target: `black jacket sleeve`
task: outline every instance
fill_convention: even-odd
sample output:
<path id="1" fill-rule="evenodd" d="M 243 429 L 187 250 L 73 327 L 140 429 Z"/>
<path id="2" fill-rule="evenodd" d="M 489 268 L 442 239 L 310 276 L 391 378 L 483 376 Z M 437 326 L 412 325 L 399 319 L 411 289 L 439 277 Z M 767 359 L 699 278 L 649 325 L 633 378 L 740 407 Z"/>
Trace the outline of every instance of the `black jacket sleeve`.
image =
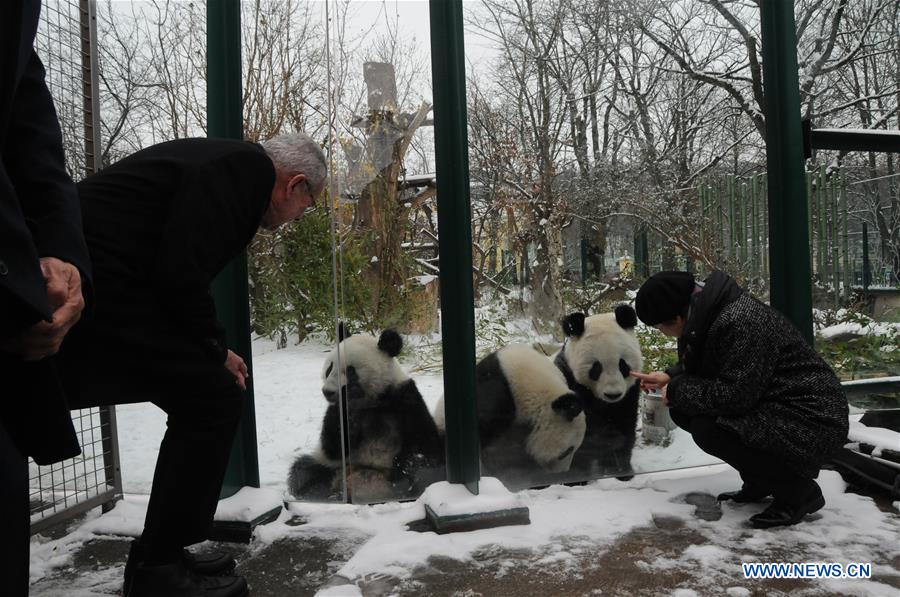
<path id="1" fill-rule="evenodd" d="M 768 346 L 766 350 L 759 347 L 768 340 L 759 331 L 751 328 L 748 322 L 727 321 L 708 339 L 712 353 L 716 358 L 716 372 L 714 377 L 703 377 L 691 374 L 682 374 L 672 379 L 667 388 L 667 398 L 670 405 L 692 415 L 725 416 L 737 416 L 746 414 L 754 409 L 763 398 L 776 366 L 778 357 L 778 346 Z"/>
<path id="2" fill-rule="evenodd" d="M 152 282 L 161 303 L 171 318 L 189 334 L 202 340 L 224 362 L 227 351 L 224 330 L 217 317 L 209 285 L 218 273 L 245 248 L 254 235 L 270 199 L 275 177 L 273 164 L 265 153 L 248 146 L 247 150 L 231 152 L 186 174 L 180 186 L 163 229 L 158 252 L 152 275 Z"/>
<path id="3" fill-rule="evenodd" d="M 80 207 L 75 187 L 65 168 L 61 133 L 53 103 L 44 79 L 44 69 L 36 53 L 32 50 L 12 104 L 3 157 L 39 257 L 55 257 L 74 265 L 81 271 L 83 295 L 90 301 L 91 278 L 90 262 L 83 234 Z"/>

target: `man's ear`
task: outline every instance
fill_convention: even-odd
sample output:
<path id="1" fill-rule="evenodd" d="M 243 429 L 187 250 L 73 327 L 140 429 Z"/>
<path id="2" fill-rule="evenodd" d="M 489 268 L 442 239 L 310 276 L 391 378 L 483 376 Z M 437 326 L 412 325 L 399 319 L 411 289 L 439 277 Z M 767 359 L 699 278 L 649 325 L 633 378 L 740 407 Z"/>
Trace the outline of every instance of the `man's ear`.
<path id="1" fill-rule="evenodd" d="M 305 174 L 300 173 L 292 176 L 288 179 L 288 183 L 286 191 L 289 196 L 296 186 L 302 184 L 307 178 Z"/>

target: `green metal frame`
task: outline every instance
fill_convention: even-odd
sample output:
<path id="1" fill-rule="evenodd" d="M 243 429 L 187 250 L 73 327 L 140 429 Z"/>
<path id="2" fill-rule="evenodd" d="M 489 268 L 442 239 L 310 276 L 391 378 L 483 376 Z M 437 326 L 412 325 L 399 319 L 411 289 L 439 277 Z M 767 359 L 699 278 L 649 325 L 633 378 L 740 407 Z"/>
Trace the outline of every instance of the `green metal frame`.
<path id="1" fill-rule="evenodd" d="M 477 494 L 480 475 L 479 455 L 480 451 L 475 400 L 475 349 L 470 198 L 462 0 L 430 0 L 430 19 L 434 105 L 436 170 L 437 174 L 440 271 L 440 288 L 448 481 L 465 485 L 473 494 Z"/>
<path id="2" fill-rule="evenodd" d="M 240 0 L 218 0 L 207 4 L 208 79 L 207 97 L 208 138 L 243 139 L 240 9 Z M 213 282 L 213 291 L 218 317 L 225 327 L 228 346 L 242 357 L 252 372 L 252 354 L 250 342 L 247 261 L 245 252 L 234 260 Z M 242 419 L 233 445 L 229 464 L 220 497 L 230 497 L 243 486 L 260 487 L 253 386 L 252 377 L 248 381 L 244 399 Z"/>
<path id="3" fill-rule="evenodd" d="M 768 168 L 768 194 L 770 249 L 770 303 L 788 317 L 812 345 L 813 333 L 809 238 L 802 126 L 801 121 L 794 10 L 794 3 L 781 0 L 760 0 L 766 119 L 766 145 Z"/>

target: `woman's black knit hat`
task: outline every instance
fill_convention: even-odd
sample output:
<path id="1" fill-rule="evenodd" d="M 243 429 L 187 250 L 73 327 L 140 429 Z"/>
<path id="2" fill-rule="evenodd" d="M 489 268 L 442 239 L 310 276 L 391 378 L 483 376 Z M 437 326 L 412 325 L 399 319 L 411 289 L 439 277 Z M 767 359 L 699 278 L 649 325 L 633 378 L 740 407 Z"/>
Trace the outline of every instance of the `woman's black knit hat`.
<path id="1" fill-rule="evenodd" d="M 685 313 L 695 286 L 695 279 L 692 273 L 679 271 L 664 271 L 656 274 L 647 279 L 638 291 L 635 301 L 636 313 L 643 323 L 650 326 L 669 321 Z"/>

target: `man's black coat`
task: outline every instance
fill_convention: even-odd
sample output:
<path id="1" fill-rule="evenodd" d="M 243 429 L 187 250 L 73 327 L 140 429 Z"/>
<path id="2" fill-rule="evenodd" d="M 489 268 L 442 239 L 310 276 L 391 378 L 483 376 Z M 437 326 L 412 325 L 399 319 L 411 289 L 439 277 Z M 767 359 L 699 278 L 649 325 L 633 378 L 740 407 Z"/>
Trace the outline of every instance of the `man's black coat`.
<path id="1" fill-rule="evenodd" d="M 81 222 L 75 188 L 65 169 L 60 128 L 50 95 L 44 80 L 44 69 L 32 46 L 38 24 L 40 5 L 39 0 L 6 0 L 0 4 L 0 163 L 0 338 L 16 334 L 41 320 L 50 320 L 52 312 L 47 300 L 46 285 L 39 266 L 39 257 L 56 257 L 77 266 L 81 272 L 84 293 L 88 296 L 90 287 L 88 255 L 81 232 Z M 0 371 L 4 376 L 0 417 L 20 452 L 43 464 L 76 455 L 79 449 L 63 394 L 57 382 L 53 358 L 27 364 L 9 355 L 0 355 Z"/>
<path id="2" fill-rule="evenodd" d="M 234 384 L 223 366 L 227 349 L 209 288 L 211 281 L 252 240 L 270 200 L 275 180 L 275 166 L 260 145 L 234 140 L 182 139 L 147 147 L 78 183 L 86 236 L 94 267 L 95 305 L 91 319 L 77 325 L 62 352 L 67 375 L 76 375 L 78 390 L 70 392 L 72 402 L 78 406 L 162 399 L 161 393 L 177 393 L 180 385 L 209 384 L 210 375 Z"/>

